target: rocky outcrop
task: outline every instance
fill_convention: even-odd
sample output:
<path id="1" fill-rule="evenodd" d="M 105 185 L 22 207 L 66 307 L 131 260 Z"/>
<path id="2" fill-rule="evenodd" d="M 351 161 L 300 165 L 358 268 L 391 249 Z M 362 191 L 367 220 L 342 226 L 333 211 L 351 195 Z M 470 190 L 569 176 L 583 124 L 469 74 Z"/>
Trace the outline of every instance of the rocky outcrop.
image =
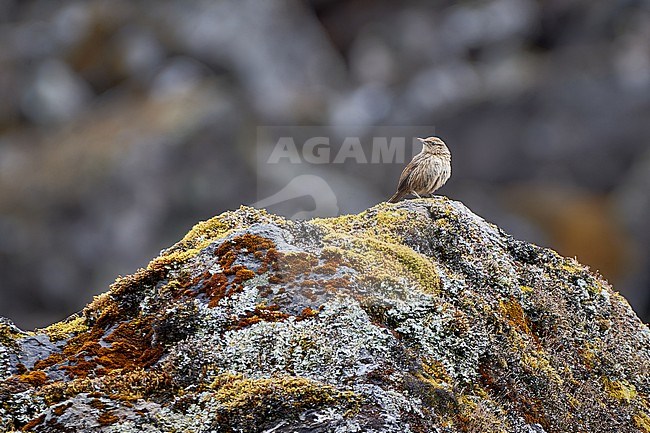
<path id="1" fill-rule="evenodd" d="M 291 221 L 247 207 L 198 224 L 180 241 L 134 275 L 118 279 L 108 292 L 65 321 L 34 332 L 23 332 L 8 321 L 0 323 L 0 429 L 39 432 L 89 431 L 106 432 L 536 432 L 650 432 L 650 331 L 606 281 L 574 260 L 514 239 L 469 211 L 460 203 L 437 198 L 379 205 L 360 214 L 307 221 Z"/>

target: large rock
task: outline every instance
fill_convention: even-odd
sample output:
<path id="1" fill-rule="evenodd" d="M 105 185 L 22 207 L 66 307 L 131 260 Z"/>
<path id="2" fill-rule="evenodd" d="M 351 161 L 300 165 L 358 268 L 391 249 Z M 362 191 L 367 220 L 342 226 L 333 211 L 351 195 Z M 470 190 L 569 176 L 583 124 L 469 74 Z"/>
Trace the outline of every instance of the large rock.
<path id="1" fill-rule="evenodd" d="M 247 207 L 198 224 L 180 241 L 134 275 L 118 279 L 109 292 L 98 297 L 80 313 L 42 330 L 23 332 L 8 321 L 0 322 L 0 429 L 39 432 L 91 431 L 96 432 L 640 432 L 650 432 L 650 331 L 606 281 L 572 259 L 514 239 L 456 202 L 438 198 L 379 205 L 358 215 L 301 222 L 290 221 Z"/>

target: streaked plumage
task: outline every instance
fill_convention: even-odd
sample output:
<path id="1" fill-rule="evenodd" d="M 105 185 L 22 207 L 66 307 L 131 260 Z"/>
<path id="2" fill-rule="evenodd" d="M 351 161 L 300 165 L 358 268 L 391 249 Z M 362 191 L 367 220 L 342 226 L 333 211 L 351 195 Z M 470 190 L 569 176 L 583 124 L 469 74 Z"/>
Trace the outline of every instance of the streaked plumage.
<path id="1" fill-rule="evenodd" d="M 451 175 L 451 153 L 443 141 L 437 137 L 429 137 L 425 139 L 419 139 L 423 144 L 423 148 L 421 152 L 415 156 L 405 168 L 402 173 L 399 180 L 397 191 L 387 202 L 394 203 L 400 200 L 409 193 L 419 197 L 429 195 L 444 185 Z"/>

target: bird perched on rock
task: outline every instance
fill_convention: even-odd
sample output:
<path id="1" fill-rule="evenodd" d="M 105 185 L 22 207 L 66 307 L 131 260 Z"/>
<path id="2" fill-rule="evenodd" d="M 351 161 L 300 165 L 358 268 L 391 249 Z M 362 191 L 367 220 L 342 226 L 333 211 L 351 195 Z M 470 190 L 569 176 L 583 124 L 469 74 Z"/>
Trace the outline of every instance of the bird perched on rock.
<path id="1" fill-rule="evenodd" d="M 390 203 L 396 203 L 409 193 L 419 197 L 429 195 L 444 185 L 451 175 L 451 154 L 445 143 L 439 137 L 429 137 L 424 139 L 418 138 L 423 144 L 423 148 L 421 152 L 415 156 L 405 168 L 402 173 L 399 180 L 397 191 L 388 201 Z"/>

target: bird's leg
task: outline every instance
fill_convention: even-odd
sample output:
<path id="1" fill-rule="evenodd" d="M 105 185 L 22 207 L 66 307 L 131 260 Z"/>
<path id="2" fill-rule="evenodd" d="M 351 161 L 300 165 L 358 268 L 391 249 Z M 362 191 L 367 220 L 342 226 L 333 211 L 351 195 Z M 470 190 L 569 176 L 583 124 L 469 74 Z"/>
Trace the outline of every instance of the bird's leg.
<path id="1" fill-rule="evenodd" d="M 417 193 L 418 192 L 412 191 L 412 192 L 413 196 L 414 195 L 419 199 L 423 198 Z"/>

